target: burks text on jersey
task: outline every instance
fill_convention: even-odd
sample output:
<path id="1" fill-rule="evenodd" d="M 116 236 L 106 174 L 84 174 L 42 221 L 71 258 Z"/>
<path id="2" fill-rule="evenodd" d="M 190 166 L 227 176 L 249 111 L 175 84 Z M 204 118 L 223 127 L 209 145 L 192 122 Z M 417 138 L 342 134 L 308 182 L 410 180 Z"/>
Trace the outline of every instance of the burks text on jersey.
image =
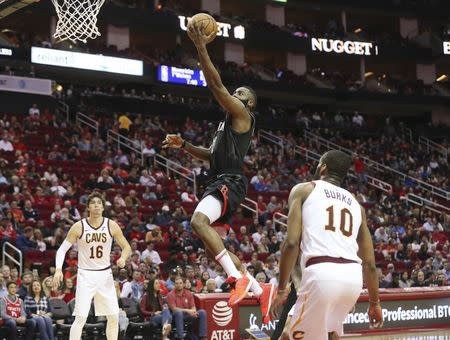
<path id="1" fill-rule="evenodd" d="M 101 242 L 106 243 L 107 239 L 107 234 L 105 233 L 87 233 L 86 236 L 85 241 L 86 239 L 86 243 L 97 242 Z"/>
<path id="2" fill-rule="evenodd" d="M 324 192 L 327 198 L 335 199 L 343 202 L 351 206 L 352 202 L 352 201 L 351 197 L 343 194 L 337 191 L 330 190 L 326 189 L 324 189 Z"/>

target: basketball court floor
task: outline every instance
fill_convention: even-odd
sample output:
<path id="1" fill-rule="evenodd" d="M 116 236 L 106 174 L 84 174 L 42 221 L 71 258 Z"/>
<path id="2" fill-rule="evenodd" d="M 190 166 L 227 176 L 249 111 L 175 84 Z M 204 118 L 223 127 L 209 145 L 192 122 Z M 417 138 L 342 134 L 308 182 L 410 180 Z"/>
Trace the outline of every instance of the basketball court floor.
<path id="1" fill-rule="evenodd" d="M 395 333 L 372 335 L 350 336 L 345 336 L 344 339 L 353 339 L 376 340 L 450 340 L 450 329 L 441 329 L 439 330 L 415 331 L 406 331 L 399 333 Z"/>

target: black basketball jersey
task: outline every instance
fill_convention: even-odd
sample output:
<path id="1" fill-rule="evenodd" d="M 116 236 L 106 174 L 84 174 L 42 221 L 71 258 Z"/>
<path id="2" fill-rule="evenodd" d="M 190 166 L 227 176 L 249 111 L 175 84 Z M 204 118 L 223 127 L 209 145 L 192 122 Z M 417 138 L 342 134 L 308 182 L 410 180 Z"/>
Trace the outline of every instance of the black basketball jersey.
<path id="1" fill-rule="evenodd" d="M 227 114 L 224 120 L 219 125 L 214 137 L 211 147 L 211 152 L 210 167 L 212 175 L 218 175 L 226 173 L 243 173 L 244 158 L 248 151 L 255 128 L 255 117 L 250 112 L 251 120 L 252 120 L 250 129 L 244 133 L 238 133 L 233 130 L 232 125 L 231 117 Z"/>

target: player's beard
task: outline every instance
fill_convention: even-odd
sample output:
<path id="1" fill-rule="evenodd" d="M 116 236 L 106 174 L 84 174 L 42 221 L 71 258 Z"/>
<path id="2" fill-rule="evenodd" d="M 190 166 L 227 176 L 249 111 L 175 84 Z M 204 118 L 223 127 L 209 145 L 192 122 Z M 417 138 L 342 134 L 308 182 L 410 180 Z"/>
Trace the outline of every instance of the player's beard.
<path id="1" fill-rule="evenodd" d="M 247 109 L 247 105 L 249 101 L 249 99 L 239 99 L 244 105 Z"/>

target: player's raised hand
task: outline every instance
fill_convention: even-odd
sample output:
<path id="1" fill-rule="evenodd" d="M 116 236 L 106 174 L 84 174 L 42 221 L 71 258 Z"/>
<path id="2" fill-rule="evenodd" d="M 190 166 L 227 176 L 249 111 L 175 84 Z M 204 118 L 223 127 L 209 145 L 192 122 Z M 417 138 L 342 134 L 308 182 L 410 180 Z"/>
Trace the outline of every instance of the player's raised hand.
<path id="1" fill-rule="evenodd" d="M 188 23 L 187 30 L 188 36 L 189 36 L 196 46 L 205 46 L 211 39 L 216 33 L 217 32 L 211 32 L 211 34 L 207 35 L 204 30 L 203 21 L 200 23 L 191 21 Z"/>
<path id="2" fill-rule="evenodd" d="M 183 144 L 184 140 L 182 138 L 175 134 L 167 134 L 162 144 L 162 148 L 181 148 Z"/>
<path id="3" fill-rule="evenodd" d="M 56 269 L 55 273 L 53 277 L 52 284 L 52 286 L 54 290 L 58 289 L 62 282 L 63 278 L 63 274 L 61 269 Z"/>
<path id="4" fill-rule="evenodd" d="M 381 305 L 378 303 L 376 304 L 370 304 L 368 311 L 369 319 L 369 328 L 380 328 L 383 326 L 384 320 L 383 322 L 383 317 Z"/>

